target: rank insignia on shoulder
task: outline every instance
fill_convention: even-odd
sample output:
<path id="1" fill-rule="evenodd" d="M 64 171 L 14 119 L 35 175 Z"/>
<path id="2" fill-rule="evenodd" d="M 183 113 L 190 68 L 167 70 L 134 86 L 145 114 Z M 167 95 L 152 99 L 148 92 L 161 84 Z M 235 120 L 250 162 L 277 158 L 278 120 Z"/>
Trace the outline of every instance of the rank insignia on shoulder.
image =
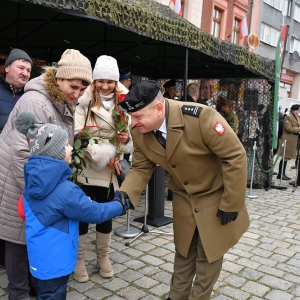
<path id="1" fill-rule="evenodd" d="M 202 109 L 202 107 L 189 105 L 183 105 L 181 109 L 183 114 L 185 114 L 190 115 L 195 117 L 199 117 L 200 113 Z"/>
<path id="2" fill-rule="evenodd" d="M 225 128 L 222 124 L 217 121 L 214 126 L 213 128 L 221 137 L 225 132 Z"/>

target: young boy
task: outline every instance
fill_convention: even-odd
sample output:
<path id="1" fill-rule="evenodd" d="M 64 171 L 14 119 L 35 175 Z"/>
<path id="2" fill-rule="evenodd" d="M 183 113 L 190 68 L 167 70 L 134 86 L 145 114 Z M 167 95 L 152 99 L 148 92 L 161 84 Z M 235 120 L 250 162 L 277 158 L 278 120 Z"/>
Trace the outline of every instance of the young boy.
<path id="1" fill-rule="evenodd" d="M 15 126 L 18 131 L 26 135 L 31 156 L 24 167 L 25 186 L 23 193 L 23 206 L 25 214 L 26 238 L 30 271 L 36 282 L 38 294 L 37 300 L 61 300 L 66 299 L 68 279 L 75 267 L 78 249 L 78 225 L 79 221 L 90 223 L 100 223 L 125 213 L 125 210 L 129 208 L 126 204 L 126 200 L 118 194 L 111 202 L 100 204 L 89 199 L 77 185 L 70 181 L 72 171 L 68 165 L 71 163 L 71 153 L 73 148 L 68 143 L 68 133 L 59 126 L 52 124 L 44 124 L 38 121 L 34 115 L 28 112 L 20 113 L 15 122 Z"/>

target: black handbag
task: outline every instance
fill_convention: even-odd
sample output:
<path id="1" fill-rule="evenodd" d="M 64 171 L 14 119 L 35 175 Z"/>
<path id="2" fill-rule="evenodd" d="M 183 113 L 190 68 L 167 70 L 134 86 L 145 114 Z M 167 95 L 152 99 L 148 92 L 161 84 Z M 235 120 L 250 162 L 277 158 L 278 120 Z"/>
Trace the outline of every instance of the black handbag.
<path id="1" fill-rule="evenodd" d="M 120 175 L 117 175 L 117 178 L 119 186 L 121 186 L 121 185 L 124 180 L 126 175 L 130 168 L 130 166 L 127 161 L 128 160 L 122 159 L 124 160 L 120 160 L 119 163 L 120 163 L 122 168 L 122 173 L 121 171 Z"/>

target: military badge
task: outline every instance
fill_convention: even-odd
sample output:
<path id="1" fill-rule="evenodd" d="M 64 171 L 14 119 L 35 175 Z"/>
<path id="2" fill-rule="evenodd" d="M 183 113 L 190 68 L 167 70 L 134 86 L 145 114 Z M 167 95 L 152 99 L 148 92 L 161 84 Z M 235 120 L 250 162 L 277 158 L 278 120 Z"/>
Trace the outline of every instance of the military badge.
<path id="1" fill-rule="evenodd" d="M 222 124 L 217 121 L 214 126 L 213 128 L 221 137 L 225 132 L 225 128 Z"/>
<path id="2" fill-rule="evenodd" d="M 181 109 L 182 109 L 182 113 L 185 114 L 190 115 L 195 117 L 199 117 L 200 113 L 202 109 L 200 106 L 184 105 L 183 105 Z"/>

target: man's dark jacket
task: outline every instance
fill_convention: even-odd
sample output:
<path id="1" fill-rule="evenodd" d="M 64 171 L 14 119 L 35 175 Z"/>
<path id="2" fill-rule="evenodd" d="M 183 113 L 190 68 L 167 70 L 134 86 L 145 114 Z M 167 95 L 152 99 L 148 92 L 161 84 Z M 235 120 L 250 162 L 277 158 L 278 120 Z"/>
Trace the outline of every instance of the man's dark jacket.
<path id="1" fill-rule="evenodd" d="M 24 91 L 24 88 L 19 89 L 17 92 L 15 92 L 12 85 L 8 83 L 5 79 L 4 74 L 0 77 L 0 133 L 1 133 L 7 121 L 9 115 L 19 98 L 23 95 Z"/>

